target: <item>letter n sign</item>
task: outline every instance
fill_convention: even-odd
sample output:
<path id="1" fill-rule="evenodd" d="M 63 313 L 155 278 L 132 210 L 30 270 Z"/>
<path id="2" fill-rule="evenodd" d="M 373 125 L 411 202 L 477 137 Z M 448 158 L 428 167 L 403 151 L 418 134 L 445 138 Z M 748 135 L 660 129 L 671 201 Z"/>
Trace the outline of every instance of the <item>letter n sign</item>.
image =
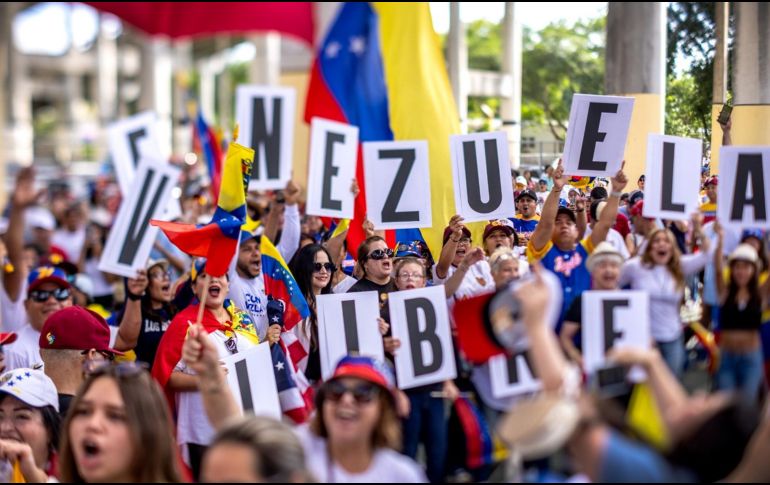
<path id="1" fill-rule="evenodd" d="M 466 222 L 508 218 L 513 216 L 515 212 L 507 137 L 504 132 L 467 134 L 450 136 L 450 149 L 452 162 L 456 209 L 457 213 L 463 216 Z"/>
<path id="2" fill-rule="evenodd" d="M 718 218 L 725 226 L 753 228 L 770 228 L 770 147 L 736 146 L 729 146 L 720 148 L 720 178 L 718 188 L 718 199 L 717 210 Z"/>
<path id="3" fill-rule="evenodd" d="M 374 225 L 375 229 L 402 229 L 428 227 L 432 226 L 430 179 L 427 141 L 391 141 L 387 142 L 365 142 L 363 148 L 367 211 L 367 217 Z"/>
<path id="4" fill-rule="evenodd" d="M 443 287 L 433 287 L 389 293 L 390 312 L 393 337 L 401 340 L 401 347 L 395 357 L 399 388 L 406 389 L 444 381 L 456 377 L 454 357 L 446 302 Z"/>
<path id="5" fill-rule="evenodd" d="M 291 176 L 296 93 L 293 88 L 250 85 L 244 85 L 237 88 L 236 97 L 236 119 L 240 128 L 239 143 L 255 150 L 254 165 L 249 190 L 271 190 L 284 188 Z"/>

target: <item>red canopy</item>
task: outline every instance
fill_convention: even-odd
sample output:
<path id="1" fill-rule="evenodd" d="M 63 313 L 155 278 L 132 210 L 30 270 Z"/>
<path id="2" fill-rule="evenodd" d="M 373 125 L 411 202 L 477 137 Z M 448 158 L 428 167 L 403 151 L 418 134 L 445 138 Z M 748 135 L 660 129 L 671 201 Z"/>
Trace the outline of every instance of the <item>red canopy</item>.
<path id="1" fill-rule="evenodd" d="M 171 38 L 197 37 L 218 33 L 240 33 L 260 31 L 276 31 L 293 36 L 311 45 L 313 44 L 313 22 L 311 2 L 217 2 L 82 2 L 96 9 L 116 15 L 124 21 L 152 35 L 165 35 Z"/>

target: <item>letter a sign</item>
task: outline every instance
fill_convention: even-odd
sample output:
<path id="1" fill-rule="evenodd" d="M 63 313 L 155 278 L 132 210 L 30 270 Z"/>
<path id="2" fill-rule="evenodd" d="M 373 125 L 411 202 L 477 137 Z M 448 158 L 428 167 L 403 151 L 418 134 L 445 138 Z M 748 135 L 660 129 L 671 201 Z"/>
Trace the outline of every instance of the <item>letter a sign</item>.
<path id="1" fill-rule="evenodd" d="M 576 94 L 573 97 L 564 151 L 564 163 L 565 173 L 569 175 L 605 177 L 613 177 L 621 167 L 635 99 L 631 97 L 605 96 Z"/>
<path id="2" fill-rule="evenodd" d="M 717 212 L 720 222 L 726 226 L 756 228 L 770 228 L 770 147 L 762 146 L 730 146 L 720 148 L 720 178 L 718 188 L 718 197 Z"/>

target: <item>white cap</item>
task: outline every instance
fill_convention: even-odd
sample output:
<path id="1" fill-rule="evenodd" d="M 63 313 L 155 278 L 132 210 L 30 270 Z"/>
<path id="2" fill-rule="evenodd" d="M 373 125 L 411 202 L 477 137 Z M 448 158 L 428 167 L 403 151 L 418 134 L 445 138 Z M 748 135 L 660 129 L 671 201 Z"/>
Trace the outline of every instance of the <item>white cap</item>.
<path id="1" fill-rule="evenodd" d="M 90 217 L 90 221 L 102 227 L 107 228 L 111 226 L 113 218 L 109 212 L 105 208 L 101 207 L 97 207 L 91 211 Z"/>
<path id="2" fill-rule="evenodd" d="M 31 228 L 41 228 L 46 230 L 53 231 L 56 229 L 56 222 L 54 216 L 47 208 L 37 206 L 27 209 L 25 216 L 26 216 L 27 226 Z"/>
<path id="3" fill-rule="evenodd" d="M 527 186 L 527 182 L 525 178 L 525 177 L 521 176 L 516 177 L 516 184 L 518 185 L 522 185 Z"/>
<path id="4" fill-rule="evenodd" d="M 745 261 L 752 263 L 756 265 L 759 263 L 759 258 L 757 252 L 754 247 L 745 243 L 743 243 L 738 245 L 734 251 L 729 255 L 728 260 L 731 263 L 736 260 Z"/>
<path id="5" fill-rule="evenodd" d="M 73 284 L 73 286 L 81 292 L 85 294 L 89 299 L 93 299 L 94 286 L 92 280 L 88 275 L 83 273 L 78 273 L 75 277 Z"/>
<path id="6" fill-rule="evenodd" d="M 597 245 L 589 256 L 586 261 L 586 269 L 588 269 L 589 273 L 592 273 L 595 266 L 600 260 L 607 258 L 612 258 L 616 259 L 618 264 L 622 265 L 624 261 L 622 254 L 613 246 L 608 241 L 603 241 Z"/>
<path id="7" fill-rule="evenodd" d="M 37 408 L 48 406 L 53 406 L 58 413 L 59 409 L 58 395 L 56 387 L 52 380 L 41 370 L 35 370 L 27 368 L 18 368 L 0 375 L 0 392 L 13 396 L 28 405 Z"/>

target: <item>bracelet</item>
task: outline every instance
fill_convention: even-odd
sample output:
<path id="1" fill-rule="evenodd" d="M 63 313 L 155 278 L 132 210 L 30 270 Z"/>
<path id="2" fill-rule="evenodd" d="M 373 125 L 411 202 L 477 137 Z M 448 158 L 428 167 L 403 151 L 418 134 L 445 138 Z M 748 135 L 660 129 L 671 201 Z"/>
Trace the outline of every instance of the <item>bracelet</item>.
<path id="1" fill-rule="evenodd" d="M 576 208 L 575 212 L 577 213 L 581 213 L 585 212 L 585 209 L 583 209 L 577 210 Z"/>
<path id="2" fill-rule="evenodd" d="M 136 295 L 128 291 L 126 291 L 126 298 L 132 301 L 137 301 L 142 299 L 143 295 Z"/>
<path id="3" fill-rule="evenodd" d="M 460 239 L 461 238 L 455 239 L 454 239 L 450 237 L 450 241 L 454 242 L 455 243 L 459 243 Z"/>
<path id="4" fill-rule="evenodd" d="M 616 197 L 620 198 L 623 194 L 622 192 L 618 191 L 612 191 L 610 194 L 610 196 Z"/>

